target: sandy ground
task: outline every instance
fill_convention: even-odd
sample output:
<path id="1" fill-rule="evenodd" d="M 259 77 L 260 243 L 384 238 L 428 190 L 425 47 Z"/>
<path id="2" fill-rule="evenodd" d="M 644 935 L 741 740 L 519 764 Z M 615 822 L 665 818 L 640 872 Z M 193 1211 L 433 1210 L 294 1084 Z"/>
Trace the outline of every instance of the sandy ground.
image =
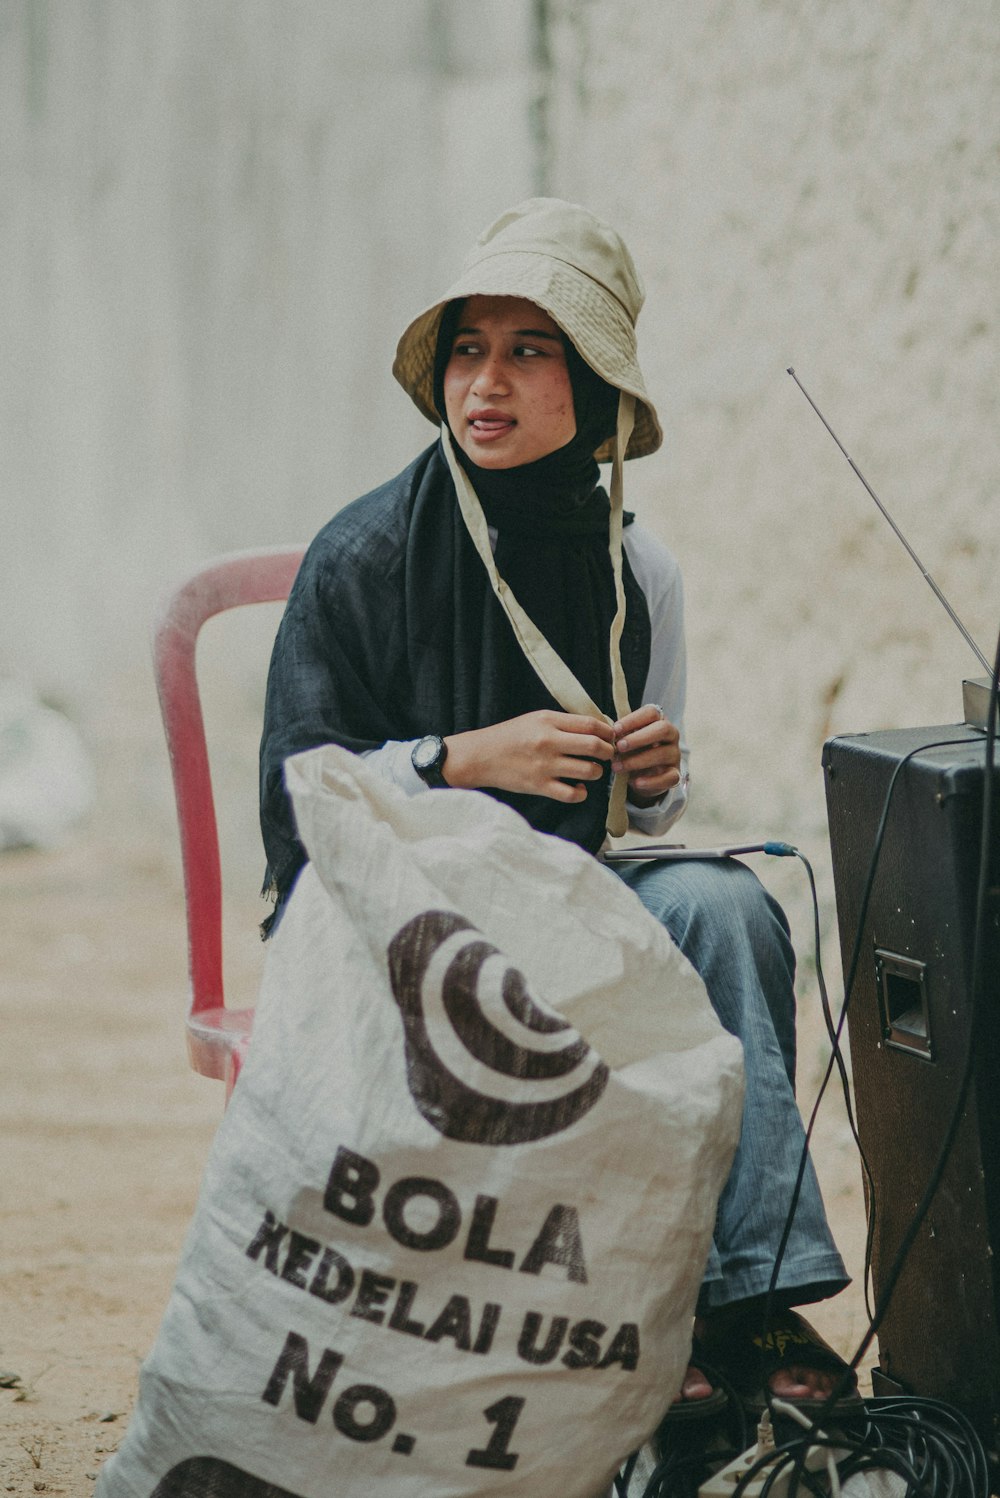
<path id="1" fill-rule="evenodd" d="M 183 1040 L 186 956 L 179 862 L 167 815 L 166 767 L 161 751 L 148 773 L 158 785 L 152 811 L 141 800 L 111 816 L 106 807 L 57 850 L 0 853 L 0 893 L 6 930 L 0 1003 L 0 1128 L 3 1140 L 3 1216 L 0 1228 L 0 1373 L 0 1493 L 89 1495 L 101 1463 L 122 1439 L 136 1392 L 139 1365 L 154 1339 L 223 1101 L 223 1087 L 188 1071 Z M 841 1107 L 834 1098 L 821 1112 L 814 1153 L 834 1227 L 855 1282 L 843 1296 L 815 1309 L 815 1323 L 842 1352 L 853 1352 L 865 1325 L 860 1283 L 864 1227 L 859 1172 Z M 800 989 L 800 1102 L 810 1104 L 827 1057 L 814 986 L 806 969 Z M 254 991 L 261 958 L 253 924 L 260 912 L 245 901 L 231 919 L 229 994 L 241 999 Z M 807 902 L 792 923 L 801 953 L 810 943 Z"/>

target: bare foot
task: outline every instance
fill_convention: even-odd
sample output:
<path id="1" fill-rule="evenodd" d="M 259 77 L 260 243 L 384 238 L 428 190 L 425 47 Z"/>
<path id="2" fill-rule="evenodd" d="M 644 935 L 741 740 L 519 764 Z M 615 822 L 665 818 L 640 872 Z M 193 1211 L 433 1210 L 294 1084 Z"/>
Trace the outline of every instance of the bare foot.
<path id="1" fill-rule="evenodd" d="M 673 1402 L 692 1401 L 709 1398 L 714 1392 L 713 1387 L 702 1371 L 693 1365 L 688 1365 L 679 1393 Z"/>
<path id="2" fill-rule="evenodd" d="M 837 1374 L 806 1367 L 791 1366 L 774 1372 L 769 1380 L 771 1392 L 776 1398 L 791 1399 L 810 1399 L 822 1402 L 830 1395 L 837 1381 Z"/>
<path id="3" fill-rule="evenodd" d="M 675 1398 L 674 1403 L 703 1400 L 709 1398 L 715 1393 L 715 1389 L 701 1370 L 689 1363 L 678 1394 Z M 704 1318 L 696 1317 L 693 1324 L 693 1333 L 696 1340 L 704 1335 L 705 1323 Z"/>

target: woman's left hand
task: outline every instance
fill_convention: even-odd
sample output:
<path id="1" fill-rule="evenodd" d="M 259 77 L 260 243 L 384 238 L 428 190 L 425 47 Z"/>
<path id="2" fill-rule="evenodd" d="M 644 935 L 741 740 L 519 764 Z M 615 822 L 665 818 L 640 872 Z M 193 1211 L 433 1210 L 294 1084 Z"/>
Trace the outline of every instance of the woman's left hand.
<path id="1" fill-rule="evenodd" d="M 630 797 L 635 804 L 653 803 L 681 782 L 681 755 L 678 728 L 667 720 L 658 706 L 650 703 L 632 712 L 614 724 L 615 754 L 612 763 L 613 770 L 628 777 Z"/>

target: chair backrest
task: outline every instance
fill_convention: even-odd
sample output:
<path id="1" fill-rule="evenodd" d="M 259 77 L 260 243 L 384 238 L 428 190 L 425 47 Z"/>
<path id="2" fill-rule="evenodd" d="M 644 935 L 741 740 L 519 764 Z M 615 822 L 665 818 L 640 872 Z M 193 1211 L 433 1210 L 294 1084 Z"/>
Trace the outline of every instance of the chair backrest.
<path id="1" fill-rule="evenodd" d="M 167 597 L 155 622 L 153 636 L 154 670 L 171 766 L 178 817 L 187 915 L 190 991 L 188 1035 L 192 1065 L 207 1075 L 232 1078 L 226 1059 L 212 1052 L 226 1050 L 231 1043 L 230 1029 L 249 1034 L 249 1023 L 227 1025 L 225 1016 L 239 1011 L 224 1011 L 221 864 L 212 784 L 196 666 L 196 645 L 201 626 L 217 613 L 248 604 L 283 601 L 287 597 L 305 550 L 301 545 L 274 550 L 256 550 L 223 555 L 202 566 Z M 202 1034 L 219 1033 L 207 1050 L 196 1042 Z"/>

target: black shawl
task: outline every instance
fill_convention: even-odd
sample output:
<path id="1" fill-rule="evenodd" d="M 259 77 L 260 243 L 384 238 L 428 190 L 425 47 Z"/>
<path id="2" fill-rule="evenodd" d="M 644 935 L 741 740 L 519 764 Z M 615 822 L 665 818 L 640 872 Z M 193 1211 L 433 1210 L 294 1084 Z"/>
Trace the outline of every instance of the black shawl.
<path id="1" fill-rule="evenodd" d="M 540 708 L 558 708 L 523 655 L 462 521 L 444 454 L 437 442 L 392 480 L 346 507 L 323 528 L 306 553 L 278 631 L 270 666 L 260 758 L 261 825 L 268 863 L 265 885 L 282 903 L 307 856 L 297 837 L 283 778 L 283 762 L 294 753 L 332 741 L 355 753 L 431 733 L 446 735 L 482 727 Z M 582 503 L 513 507 L 482 496 L 487 518 L 497 528 L 496 567 L 526 611 L 598 704 L 614 718 L 608 640 L 616 603 L 608 544 L 608 499 L 598 487 Z M 604 838 L 610 774 L 588 784 L 587 801 L 568 806 L 544 797 L 488 790 L 535 826 L 595 852 Z M 620 650 L 631 703 L 639 702 L 649 667 L 650 623 L 644 597 L 623 557 L 627 617 Z"/>

